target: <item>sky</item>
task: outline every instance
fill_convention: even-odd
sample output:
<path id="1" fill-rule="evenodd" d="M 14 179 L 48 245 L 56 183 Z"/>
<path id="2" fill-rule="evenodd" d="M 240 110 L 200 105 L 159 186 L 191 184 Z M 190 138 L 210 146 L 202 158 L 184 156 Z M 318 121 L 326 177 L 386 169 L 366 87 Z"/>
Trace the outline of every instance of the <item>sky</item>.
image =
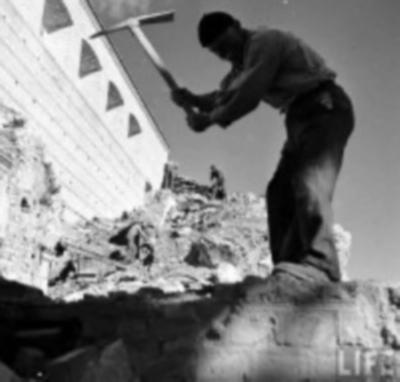
<path id="1" fill-rule="evenodd" d="M 204 12 L 222 10 L 232 13 L 248 28 L 266 25 L 292 31 L 306 41 L 324 57 L 329 66 L 338 73 L 337 82 L 344 87 L 353 100 L 356 116 L 356 127 L 346 150 L 344 164 L 338 183 L 334 202 L 335 220 L 352 234 L 352 251 L 348 274 L 357 279 L 374 279 L 382 281 L 400 281 L 400 275 L 400 85 L 400 1 L 396 0 L 152 0 L 90 0 L 94 5 L 105 26 L 133 15 L 175 9 L 175 22 L 146 26 L 145 32 L 180 85 L 199 93 L 215 89 L 220 79 L 228 71 L 228 66 L 198 44 L 196 30 L 198 21 Z M 180 172 L 201 182 L 208 182 L 209 166 L 213 163 L 224 172 L 229 192 L 252 192 L 263 196 L 268 180 L 272 177 L 285 138 L 283 118 L 277 111 L 263 103 L 252 113 L 225 130 L 215 127 L 200 135 L 188 130 L 183 112 L 171 102 L 168 88 L 143 53 L 141 48 L 129 32 L 123 31 L 113 35 L 111 39 L 115 49 L 119 52 L 130 75 L 151 111 L 170 147 L 170 158 L 179 163 Z"/>

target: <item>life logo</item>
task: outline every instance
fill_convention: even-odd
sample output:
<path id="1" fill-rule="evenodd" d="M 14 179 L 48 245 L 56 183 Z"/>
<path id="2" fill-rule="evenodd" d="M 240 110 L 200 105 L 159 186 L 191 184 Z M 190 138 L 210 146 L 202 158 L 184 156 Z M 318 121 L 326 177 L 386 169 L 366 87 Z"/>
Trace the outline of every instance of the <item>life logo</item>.
<path id="1" fill-rule="evenodd" d="M 352 348 L 348 347 L 339 349 L 337 359 L 337 382 L 400 382 L 400 354 L 388 349 L 382 349 L 374 350 L 370 349 Z"/>

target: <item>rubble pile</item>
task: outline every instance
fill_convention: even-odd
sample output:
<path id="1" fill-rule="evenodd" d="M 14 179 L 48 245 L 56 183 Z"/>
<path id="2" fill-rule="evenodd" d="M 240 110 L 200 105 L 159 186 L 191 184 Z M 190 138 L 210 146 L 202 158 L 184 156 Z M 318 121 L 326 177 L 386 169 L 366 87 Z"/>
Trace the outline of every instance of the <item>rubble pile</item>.
<path id="1" fill-rule="evenodd" d="M 209 185 L 202 185 L 175 173 L 171 179 L 170 187 L 154 192 L 149 191 L 145 205 L 123 214 L 116 219 L 94 218 L 90 220 L 75 214 L 73 220 L 67 218 L 71 213 L 63 201 L 63 190 L 58 183 L 51 162 L 46 156 L 46 151 L 41 141 L 30 128 L 22 123 L 23 119 L 11 112 L 1 114 L 6 119 L 0 132 L 0 154 L 3 166 L 0 183 L 2 208 L 5 213 L 2 219 L 2 236 L 0 256 L 0 273 L 3 277 L 36 287 L 52 298 L 70 301 L 82 299 L 85 295 L 102 296 L 118 292 L 136 292 L 144 288 L 154 288 L 166 292 L 182 292 L 201 289 L 216 283 L 236 283 L 249 276 L 266 277 L 272 268 L 266 231 L 266 218 L 263 198 L 252 194 L 232 194 L 221 200 L 213 198 Z M 336 230 L 342 265 L 345 267 L 349 253 L 351 236 L 338 226 Z"/>
<path id="2" fill-rule="evenodd" d="M 145 288 L 157 288 L 165 292 L 182 292 L 201 289 L 208 285 L 219 283 L 233 283 L 238 282 L 249 276 L 266 277 L 272 269 L 268 239 L 266 232 L 266 217 L 263 199 L 253 194 L 233 194 L 223 201 L 210 199 L 208 193 L 187 192 L 178 194 L 170 190 L 161 190 L 150 196 L 143 208 L 124 213 L 119 219 L 107 220 L 98 218 L 91 221 L 83 221 L 64 229 L 64 236 L 59 240 L 66 247 L 63 265 L 73 262 L 74 270 L 70 274 L 51 285 L 48 292 L 51 297 L 70 301 L 82 298 L 86 295 L 106 295 L 117 292 L 135 292 Z M 348 260 L 351 241 L 351 235 L 337 225 L 335 229 L 338 248 L 344 272 Z"/>
<path id="3" fill-rule="evenodd" d="M 216 282 L 237 282 L 249 275 L 265 277 L 271 269 L 269 258 L 268 241 L 265 234 L 265 214 L 262 200 L 253 195 L 232 195 L 227 201 L 215 201 L 197 193 L 188 193 L 176 194 L 168 190 L 162 190 L 152 197 L 143 208 L 135 210 L 112 222 L 100 219 L 75 225 L 60 242 L 64 243 L 68 257 L 76 263 L 76 272 L 49 288 L 49 295 L 55 298 L 77 298 L 86 294 L 102 295 L 118 291 L 133 292 L 146 287 L 158 288 L 166 292 L 181 292 L 198 289 Z"/>
<path id="4" fill-rule="evenodd" d="M 172 191 L 177 194 L 194 193 L 195 193 L 207 196 L 208 195 L 209 195 L 211 191 L 211 187 L 208 185 L 204 185 L 200 184 L 194 180 L 181 176 L 177 175 L 174 176 Z"/>

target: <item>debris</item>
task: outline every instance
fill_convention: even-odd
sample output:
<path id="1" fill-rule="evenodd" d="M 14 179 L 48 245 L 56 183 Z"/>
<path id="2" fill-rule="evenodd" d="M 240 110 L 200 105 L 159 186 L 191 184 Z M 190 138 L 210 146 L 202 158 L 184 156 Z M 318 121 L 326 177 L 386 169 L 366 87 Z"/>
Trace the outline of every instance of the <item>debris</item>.
<path id="1" fill-rule="evenodd" d="M 14 279 L 29 285 L 35 285 L 52 298 L 75 302 L 87 296 L 105 296 L 120 292 L 134 293 L 143 288 L 158 288 L 158 281 L 168 279 L 168 283 L 161 282 L 161 290 L 199 290 L 211 282 L 233 283 L 248 276 L 267 277 L 271 270 L 268 240 L 266 236 L 266 218 L 264 198 L 253 194 L 235 194 L 225 197 L 224 182 L 222 172 L 212 165 L 211 180 L 213 186 L 200 184 L 194 180 L 178 175 L 176 165 L 172 170 L 172 177 L 167 174 L 166 188 L 146 194 L 144 206 L 125 212 L 114 219 L 99 216 L 87 221 L 79 212 L 67 210 L 62 200 L 63 190 L 59 190 L 55 172 L 44 152 L 42 143 L 29 135 L 17 137 L 16 129 L 0 136 L 0 153 L 10 159 L 8 171 L 16 173 L 18 180 L 10 192 L 17 194 L 15 207 L 16 211 L 10 211 L 10 218 L 15 213 L 15 234 L 2 237 L 2 252 L 5 256 L 0 271 L 5 278 Z M 345 231 L 335 230 L 339 238 L 337 245 L 344 259 L 341 263 L 345 269 L 349 253 L 349 241 Z M 2 219 L 0 232 L 8 232 L 7 219 Z M 66 212 L 74 214 L 74 219 L 66 219 Z M 44 204 L 40 200 L 43 195 L 49 198 Z M 174 278 L 173 273 L 181 275 Z"/>
<path id="2" fill-rule="evenodd" d="M 125 260 L 125 256 L 122 254 L 120 250 L 116 250 L 112 252 L 111 252 L 109 256 L 109 258 L 110 260 L 121 261 Z"/>
<path id="3" fill-rule="evenodd" d="M 56 257 L 61 257 L 67 249 L 67 247 L 60 239 L 56 244 L 55 248 L 54 249 Z"/>
<path id="4" fill-rule="evenodd" d="M 107 346 L 102 352 L 99 358 L 93 362 L 90 363 L 87 368 L 81 382 L 139 382 L 139 378 L 136 376 L 131 368 L 127 351 L 122 341 L 123 340 L 118 340 Z M 76 382 L 72 378 L 70 382 Z"/>
<path id="5" fill-rule="evenodd" d="M 220 284 L 229 284 L 238 283 L 243 280 L 243 276 L 240 270 L 232 264 L 227 262 L 223 262 L 218 265 L 216 272 L 216 282 Z"/>
<path id="6" fill-rule="evenodd" d="M 192 266 L 196 267 L 200 267 L 215 268 L 215 264 L 212 262 L 211 255 L 207 248 L 206 244 L 203 242 L 192 243 L 189 253 L 185 258 L 185 262 Z"/>
<path id="7" fill-rule="evenodd" d="M 76 275 L 76 268 L 72 260 L 68 260 L 57 276 L 49 281 L 49 286 L 53 286 L 57 284 L 58 283 L 66 281 L 67 279 L 71 277 L 71 275 Z"/>
<path id="8" fill-rule="evenodd" d="M 144 244 L 140 246 L 139 255 L 139 259 L 145 268 L 149 271 L 154 262 L 154 249 L 152 245 L 147 243 Z"/>

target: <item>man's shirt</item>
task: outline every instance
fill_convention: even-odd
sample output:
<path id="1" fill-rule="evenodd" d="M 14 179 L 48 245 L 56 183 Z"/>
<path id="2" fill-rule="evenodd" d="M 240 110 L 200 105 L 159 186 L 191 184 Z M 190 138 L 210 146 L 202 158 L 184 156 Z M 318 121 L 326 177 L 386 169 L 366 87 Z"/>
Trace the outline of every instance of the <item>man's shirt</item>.
<path id="1" fill-rule="evenodd" d="M 235 66 L 222 82 L 220 91 L 213 95 L 215 100 L 215 107 L 211 114 L 212 120 L 222 126 L 226 126 L 243 116 L 259 105 L 259 101 L 263 101 L 284 112 L 296 97 L 314 88 L 322 81 L 335 78 L 336 74 L 328 68 L 322 57 L 300 39 L 291 33 L 274 29 L 263 28 L 254 31 L 250 31 L 244 54 L 243 64 L 242 68 Z"/>

